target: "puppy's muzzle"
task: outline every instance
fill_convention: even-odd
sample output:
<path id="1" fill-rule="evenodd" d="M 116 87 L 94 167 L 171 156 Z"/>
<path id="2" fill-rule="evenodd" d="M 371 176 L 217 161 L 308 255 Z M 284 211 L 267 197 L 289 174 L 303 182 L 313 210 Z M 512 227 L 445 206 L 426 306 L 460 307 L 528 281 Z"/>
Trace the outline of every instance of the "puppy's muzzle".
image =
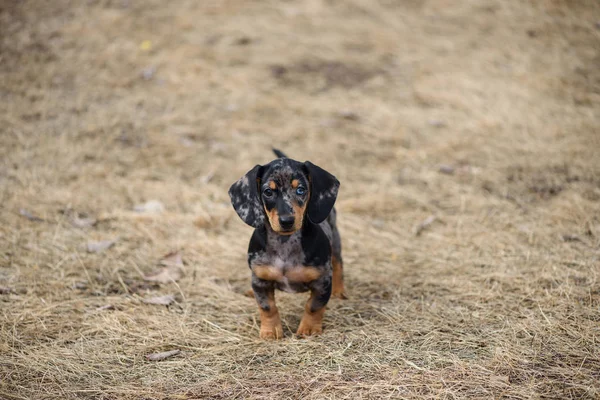
<path id="1" fill-rule="evenodd" d="M 279 218 L 279 223 L 282 229 L 285 230 L 289 230 L 293 228 L 294 227 L 295 217 L 292 215 L 280 215 Z"/>

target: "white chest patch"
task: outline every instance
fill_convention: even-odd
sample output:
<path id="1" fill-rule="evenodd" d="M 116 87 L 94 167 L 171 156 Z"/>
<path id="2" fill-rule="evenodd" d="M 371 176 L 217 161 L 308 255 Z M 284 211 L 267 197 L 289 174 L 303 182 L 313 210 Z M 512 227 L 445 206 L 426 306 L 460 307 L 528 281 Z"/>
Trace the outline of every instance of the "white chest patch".
<path id="1" fill-rule="evenodd" d="M 272 264 L 274 267 L 282 271 L 283 274 L 283 270 L 286 265 L 286 263 L 282 258 L 278 257 L 273 257 Z"/>

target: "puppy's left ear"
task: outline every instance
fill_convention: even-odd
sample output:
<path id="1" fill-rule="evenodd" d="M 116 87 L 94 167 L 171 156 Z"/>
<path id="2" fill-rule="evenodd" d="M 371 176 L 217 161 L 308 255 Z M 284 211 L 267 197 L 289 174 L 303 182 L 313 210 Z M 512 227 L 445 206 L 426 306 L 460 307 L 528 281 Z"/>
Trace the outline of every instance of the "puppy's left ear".
<path id="1" fill-rule="evenodd" d="M 333 175 L 308 161 L 305 161 L 304 165 L 309 175 L 309 179 L 311 184 L 310 197 L 307 209 L 307 214 L 310 220 L 316 224 L 323 222 L 331 212 L 335 203 L 340 183 Z"/>
<path id="2" fill-rule="evenodd" d="M 233 207 L 242 220 L 249 225 L 257 228 L 264 224 L 265 219 L 261 201 L 258 192 L 258 180 L 261 175 L 262 169 L 262 165 L 257 165 L 229 188 L 229 194 Z"/>

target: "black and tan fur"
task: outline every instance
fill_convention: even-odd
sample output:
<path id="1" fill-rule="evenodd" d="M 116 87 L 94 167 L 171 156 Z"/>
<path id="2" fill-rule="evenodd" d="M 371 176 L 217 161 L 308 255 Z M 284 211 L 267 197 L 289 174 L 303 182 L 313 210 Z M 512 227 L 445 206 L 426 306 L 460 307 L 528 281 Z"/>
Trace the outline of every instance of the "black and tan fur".
<path id="1" fill-rule="evenodd" d="M 248 261 L 252 274 L 252 288 L 259 307 L 261 322 L 260 337 L 278 339 L 284 336 L 274 293 L 275 289 L 291 292 L 311 292 L 306 308 L 297 332 L 300 337 L 322 333 L 322 320 L 326 305 L 331 296 L 345 298 L 343 280 L 340 236 L 336 226 L 336 212 L 333 207 L 338 194 L 339 182 L 332 174 L 309 162 L 302 163 L 288 158 L 278 150 L 273 150 L 279 158 L 263 166 L 258 165 L 231 186 L 229 193 L 234 208 L 243 221 L 256 228 L 251 238 L 248 251 Z"/>

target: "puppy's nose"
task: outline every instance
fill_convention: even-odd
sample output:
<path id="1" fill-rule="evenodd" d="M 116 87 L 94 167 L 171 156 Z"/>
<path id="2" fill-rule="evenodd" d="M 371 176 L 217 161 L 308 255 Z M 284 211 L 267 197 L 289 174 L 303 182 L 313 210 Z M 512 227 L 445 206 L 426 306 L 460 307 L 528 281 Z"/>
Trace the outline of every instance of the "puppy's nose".
<path id="1" fill-rule="evenodd" d="M 281 227 L 285 229 L 289 229 L 293 227 L 295 219 L 293 215 L 282 215 L 280 216 L 279 217 L 279 222 Z"/>

